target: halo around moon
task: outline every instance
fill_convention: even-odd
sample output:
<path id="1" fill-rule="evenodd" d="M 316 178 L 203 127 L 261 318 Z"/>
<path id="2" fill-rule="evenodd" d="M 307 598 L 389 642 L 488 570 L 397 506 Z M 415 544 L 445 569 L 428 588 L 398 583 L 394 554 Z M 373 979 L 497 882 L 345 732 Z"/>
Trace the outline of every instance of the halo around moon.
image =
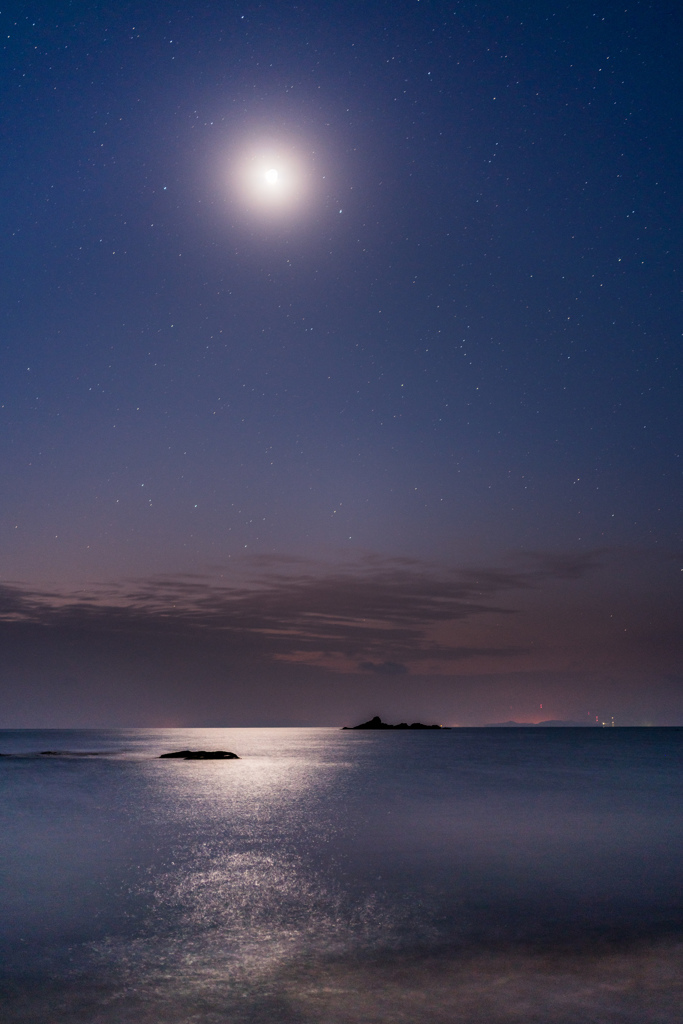
<path id="1" fill-rule="evenodd" d="M 245 146 L 243 151 L 235 157 L 233 165 L 233 180 L 238 200 L 253 214 L 266 218 L 278 218 L 294 216 L 304 208 L 311 191 L 310 171 L 302 157 L 290 147 L 259 143 Z"/>

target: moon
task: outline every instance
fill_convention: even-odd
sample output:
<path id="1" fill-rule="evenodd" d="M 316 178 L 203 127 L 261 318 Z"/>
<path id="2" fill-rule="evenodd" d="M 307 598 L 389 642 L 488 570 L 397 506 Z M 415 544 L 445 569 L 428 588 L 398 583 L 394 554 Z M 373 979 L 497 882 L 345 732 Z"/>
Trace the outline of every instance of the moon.
<path id="1" fill-rule="evenodd" d="M 312 198 L 312 181 L 310 161 L 306 159 L 304 149 L 270 140 L 258 142 L 253 140 L 237 148 L 233 155 L 231 176 L 235 196 L 247 214 L 262 220 L 291 220 L 304 213 Z"/>

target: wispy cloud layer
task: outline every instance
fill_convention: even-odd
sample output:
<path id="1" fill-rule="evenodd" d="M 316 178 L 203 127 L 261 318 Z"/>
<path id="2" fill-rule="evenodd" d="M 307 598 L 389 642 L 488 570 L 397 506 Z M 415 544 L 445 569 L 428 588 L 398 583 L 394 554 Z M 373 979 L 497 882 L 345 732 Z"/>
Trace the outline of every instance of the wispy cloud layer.
<path id="1" fill-rule="evenodd" d="M 351 566 L 339 567 L 276 556 L 253 560 L 237 582 L 234 573 L 165 575 L 75 594 L 31 589 L 16 584 L 0 586 L 0 620 L 95 633 L 202 635 L 220 638 L 233 653 L 257 653 L 264 658 L 292 660 L 340 659 L 362 671 L 383 675 L 403 673 L 412 661 L 454 662 L 480 656 L 513 656 L 525 650 L 515 645 L 486 646 L 451 644 L 433 636 L 437 627 L 495 613 L 511 616 L 509 594 L 533 590 L 552 580 L 573 580 L 586 575 L 597 563 L 597 555 L 533 555 L 513 568 L 496 567 L 457 569 L 406 559 L 391 559 L 368 555 Z"/>

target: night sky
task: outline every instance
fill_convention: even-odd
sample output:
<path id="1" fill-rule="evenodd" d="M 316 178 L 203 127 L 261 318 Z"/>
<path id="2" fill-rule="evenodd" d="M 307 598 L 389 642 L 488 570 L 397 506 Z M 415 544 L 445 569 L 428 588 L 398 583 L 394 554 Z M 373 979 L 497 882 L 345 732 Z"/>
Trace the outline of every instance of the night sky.
<path id="1" fill-rule="evenodd" d="M 6 5 L 0 17 L 2 291 L 0 573 L 0 726 L 345 724 L 371 716 L 460 724 L 557 719 L 683 725 L 681 518 L 681 9 L 675 2 L 441 2 L 426 0 L 231 3 L 63 2 Z"/>

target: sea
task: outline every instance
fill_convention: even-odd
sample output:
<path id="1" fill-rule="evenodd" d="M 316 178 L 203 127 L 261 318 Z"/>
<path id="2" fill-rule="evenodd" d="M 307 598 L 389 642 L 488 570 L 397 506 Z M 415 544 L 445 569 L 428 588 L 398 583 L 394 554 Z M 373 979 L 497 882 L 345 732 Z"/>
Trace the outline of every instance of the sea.
<path id="1" fill-rule="evenodd" d="M 0 1019 L 3 1024 L 412 1024 L 618 1024 L 671 1024 L 683 1021 L 683 728 L 539 728 L 348 731 L 330 728 L 56 730 L 0 732 Z M 162 753 L 185 748 L 233 750 L 240 760 L 194 761 L 159 759 Z"/>

